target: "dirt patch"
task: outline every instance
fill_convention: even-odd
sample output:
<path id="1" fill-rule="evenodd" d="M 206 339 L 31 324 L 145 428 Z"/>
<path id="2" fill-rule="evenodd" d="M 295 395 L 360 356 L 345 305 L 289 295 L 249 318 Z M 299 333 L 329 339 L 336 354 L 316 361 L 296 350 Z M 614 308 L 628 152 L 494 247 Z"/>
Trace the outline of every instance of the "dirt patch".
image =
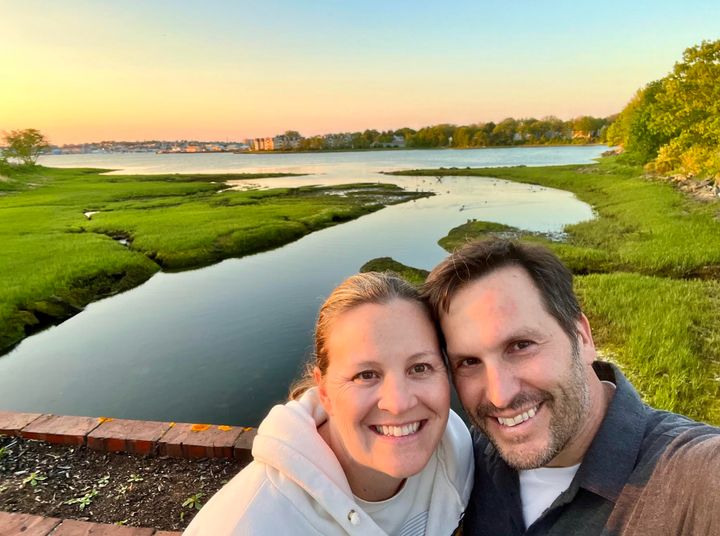
<path id="1" fill-rule="evenodd" d="M 145 457 L 97 452 L 84 447 L 68 447 L 0 435 L 0 510 L 87 521 L 153 528 L 164 530 L 183 530 L 201 506 L 245 465 L 237 460 L 213 459 L 191 460 L 162 457 Z"/>

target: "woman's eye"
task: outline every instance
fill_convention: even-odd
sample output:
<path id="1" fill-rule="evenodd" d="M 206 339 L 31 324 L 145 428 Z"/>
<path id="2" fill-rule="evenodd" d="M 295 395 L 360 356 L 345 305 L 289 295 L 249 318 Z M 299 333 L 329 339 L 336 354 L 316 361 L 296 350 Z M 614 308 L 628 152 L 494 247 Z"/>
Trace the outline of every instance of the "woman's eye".
<path id="1" fill-rule="evenodd" d="M 374 379 L 377 377 L 377 373 L 374 371 L 370 370 L 366 370 L 360 372 L 353 377 L 354 382 L 355 381 L 369 381 Z"/>
<path id="2" fill-rule="evenodd" d="M 420 363 L 413 365 L 411 368 L 411 372 L 414 374 L 421 374 L 428 373 L 432 371 L 432 366 L 426 363 Z"/>

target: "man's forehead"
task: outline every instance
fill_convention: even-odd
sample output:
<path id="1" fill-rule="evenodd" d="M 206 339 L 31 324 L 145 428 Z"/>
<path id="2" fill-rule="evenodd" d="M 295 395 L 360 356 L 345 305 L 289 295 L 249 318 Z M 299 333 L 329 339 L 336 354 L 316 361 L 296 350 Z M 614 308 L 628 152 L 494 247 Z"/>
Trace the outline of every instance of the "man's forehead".
<path id="1" fill-rule="evenodd" d="M 447 310 L 441 312 L 441 318 L 452 316 L 460 311 L 469 309 L 490 311 L 497 310 L 512 312 L 522 303 L 530 303 L 541 300 L 540 294 L 532 279 L 524 269 L 515 265 L 510 265 L 499 268 L 465 283 L 460 287 L 449 297 Z"/>

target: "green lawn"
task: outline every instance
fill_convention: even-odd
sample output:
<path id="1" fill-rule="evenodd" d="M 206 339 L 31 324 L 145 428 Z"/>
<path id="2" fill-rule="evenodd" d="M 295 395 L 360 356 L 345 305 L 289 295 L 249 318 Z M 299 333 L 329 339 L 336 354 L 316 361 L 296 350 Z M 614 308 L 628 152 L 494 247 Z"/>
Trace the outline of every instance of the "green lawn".
<path id="1" fill-rule="evenodd" d="M 257 175 L 169 175 L 131 176 L 101 175 L 102 170 L 38 168 L 3 170 L 0 187 L 0 349 L 8 348 L 36 329 L 70 316 L 94 299 L 136 286 L 161 269 L 182 269 L 203 266 L 229 257 L 246 255 L 280 246 L 316 230 L 356 218 L 391 204 L 427 195 L 407 192 L 393 185 L 362 184 L 320 188 L 310 187 L 239 191 L 228 191 L 224 180 L 262 177 Z M 119 239 L 128 240 L 129 247 L 120 243 Z M 84 212 L 97 212 L 88 219 Z"/>

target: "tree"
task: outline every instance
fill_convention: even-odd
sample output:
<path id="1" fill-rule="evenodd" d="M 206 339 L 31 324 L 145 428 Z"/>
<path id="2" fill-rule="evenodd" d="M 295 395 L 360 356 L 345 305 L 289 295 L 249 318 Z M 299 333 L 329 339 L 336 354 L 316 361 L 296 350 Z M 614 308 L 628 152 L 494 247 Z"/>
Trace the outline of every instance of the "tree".
<path id="1" fill-rule="evenodd" d="M 720 180 L 720 153 L 717 148 L 720 144 L 720 41 L 703 41 L 700 45 L 686 49 L 683 55 L 683 61 L 676 63 L 672 72 L 662 79 L 651 83 L 639 91 L 621 113 L 608 131 L 607 138 L 610 144 L 622 144 L 629 159 L 644 163 L 652 170 L 661 173 L 681 173 L 687 176 L 711 177 Z"/>
<path id="2" fill-rule="evenodd" d="M 714 41 L 703 41 L 700 45 L 686 49 L 683 55 L 683 61 L 675 64 L 673 72 L 663 80 L 662 91 L 657 94 L 656 112 L 653 117 L 655 130 L 668 137 L 670 141 L 659 150 L 656 162 L 657 170 L 663 172 L 677 170 L 685 174 L 720 177 L 720 157 L 717 149 L 720 144 L 720 40 Z"/>
<path id="3" fill-rule="evenodd" d="M 22 130 L 14 130 L 4 135 L 4 139 L 7 147 L 4 151 L 5 158 L 19 160 L 26 165 L 35 165 L 39 155 L 44 149 L 48 147 L 48 141 L 44 135 L 37 129 L 26 129 Z"/>

